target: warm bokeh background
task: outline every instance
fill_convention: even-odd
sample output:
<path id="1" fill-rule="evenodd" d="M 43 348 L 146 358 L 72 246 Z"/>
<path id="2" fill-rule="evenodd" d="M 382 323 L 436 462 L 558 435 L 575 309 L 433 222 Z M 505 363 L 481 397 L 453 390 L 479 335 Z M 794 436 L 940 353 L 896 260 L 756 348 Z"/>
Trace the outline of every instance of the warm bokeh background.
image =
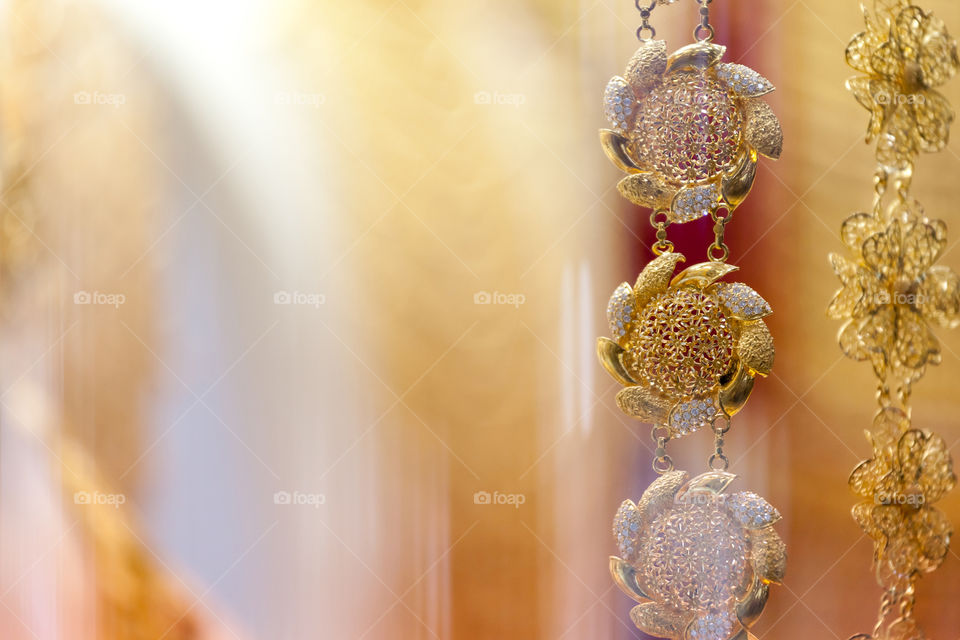
<path id="1" fill-rule="evenodd" d="M 603 86 L 633 53 L 638 16 L 630 0 L 478 0 L 164 2 L 4 0 L 0 46 L 0 140 L 3 250 L 0 258 L 0 636 L 11 639 L 366 638 L 633 638 L 628 602 L 607 573 L 611 519 L 622 498 L 636 497 L 653 478 L 647 428 L 618 415 L 615 388 L 593 356 L 609 293 L 650 259 L 647 214 L 622 202 L 614 187 L 619 176 L 597 145 Z M 765 495 L 785 516 L 778 529 L 789 546 L 788 576 L 755 630 L 760 639 L 845 638 L 871 628 L 880 594 L 870 574 L 871 545 L 851 520 L 847 474 L 869 450 L 863 436 L 873 409 L 869 367 L 842 359 L 824 310 L 838 284 L 826 261 L 844 216 L 871 205 L 872 155 L 862 139 L 868 116 L 844 89 L 843 48 L 862 23 L 857 2 L 715 0 L 713 21 L 731 59 L 757 68 L 779 88 L 770 98 L 786 133 L 782 160 L 762 163 L 754 193 L 728 228 L 733 262 L 773 306 L 778 366 L 735 420 L 727 446 L 742 485 Z M 915 422 L 960 443 L 960 334 L 943 334 L 944 359 L 915 390 Z M 941 154 L 922 158 L 914 189 L 930 214 L 946 219 L 960 243 L 959 142 Z M 952 552 L 940 570 L 921 584 L 919 615 L 932 638 L 953 638 L 960 627 L 960 556 Z M 652 22 L 672 49 L 688 43 L 696 9 L 691 0 L 655 10 Z M 704 434 L 671 445 L 678 466 L 703 470 L 711 442 Z M 670 232 L 689 257 L 702 258 L 709 222 Z M 960 5 L 950 0 L 923 1 L 960 34 Z M 478 490 L 522 496 L 518 507 L 474 504 Z M 940 503 L 954 522 L 960 522 L 960 493 Z M 507 294 L 516 304 L 476 304 L 485 293 Z M 944 89 L 960 105 L 960 79 Z M 942 261 L 960 268 L 953 243 Z M 75 492 L 107 500 L 84 505 Z"/>

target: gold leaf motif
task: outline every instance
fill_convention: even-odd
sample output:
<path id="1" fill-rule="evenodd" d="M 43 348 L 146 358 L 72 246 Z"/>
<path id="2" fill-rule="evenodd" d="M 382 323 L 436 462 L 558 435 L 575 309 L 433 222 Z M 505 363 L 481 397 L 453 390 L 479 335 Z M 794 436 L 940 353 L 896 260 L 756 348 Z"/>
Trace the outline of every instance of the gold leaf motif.
<path id="1" fill-rule="evenodd" d="M 607 338 L 602 337 L 598 338 L 597 349 L 598 356 L 602 364 L 609 374 L 617 381 L 626 386 L 636 385 L 637 381 L 633 380 L 623 366 L 620 357 L 624 350 L 618 344 Z"/>
<path id="2" fill-rule="evenodd" d="M 745 120 L 745 137 L 749 144 L 761 154 L 772 159 L 778 159 L 782 152 L 783 136 L 779 120 L 766 102 L 758 98 L 752 98 L 744 101 Z"/>
<path id="3" fill-rule="evenodd" d="M 665 421 L 671 404 L 669 399 L 657 393 L 651 388 L 639 386 L 633 386 L 622 389 L 616 396 L 616 403 L 623 412 L 644 422 L 660 424 Z"/>
<path id="4" fill-rule="evenodd" d="M 669 56 L 666 73 L 670 74 L 681 71 L 693 69 L 704 69 L 717 63 L 724 55 L 727 47 L 704 42 L 699 42 L 682 47 Z"/>
<path id="5" fill-rule="evenodd" d="M 647 524 L 654 518 L 672 505 L 678 491 L 687 481 L 689 477 L 686 471 L 672 471 L 661 475 L 645 490 L 643 495 L 637 503 L 637 507 L 642 521 Z"/>
<path id="6" fill-rule="evenodd" d="M 721 181 L 721 188 L 724 200 L 730 207 L 735 208 L 741 204 L 749 194 L 755 181 L 758 162 L 758 156 L 755 149 L 746 149 L 734 170 L 729 174 L 724 176 Z"/>
<path id="7" fill-rule="evenodd" d="M 624 198 L 637 205 L 659 210 L 668 208 L 675 191 L 671 189 L 652 174 L 646 173 L 634 173 L 621 180 L 617 186 L 619 192 Z"/>
<path id="8" fill-rule="evenodd" d="M 627 173 L 636 173 L 641 171 L 640 167 L 636 164 L 630 156 L 627 149 L 627 140 L 619 133 L 615 131 L 607 129 L 601 129 L 600 134 L 601 146 L 609 160 L 619 169 Z"/>
<path id="9" fill-rule="evenodd" d="M 716 262 L 712 261 L 692 265 L 682 271 L 674 277 L 670 284 L 675 287 L 694 286 L 701 288 L 705 288 L 722 277 L 739 269 L 739 267 L 722 262 Z"/>
<path id="10" fill-rule="evenodd" d="M 763 375 L 769 374 L 773 367 L 775 352 L 772 336 L 762 319 L 744 323 L 737 347 L 741 361 L 748 370 Z"/>
<path id="11" fill-rule="evenodd" d="M 644 44 L 637 50 L 628 63 L 624 76 L 638 98 L 646 93 L 656 84 L 660 81 L 667 67 L 666 42 L 661 40 L 653 40 Z"/>
<path id="12" fill-rule="evenodd" d="M 657 257 L 646 265 L 636 280 L 634 287 L 635 298 L 637 303 L 637 312 L 641 311 L 656 295 L 666 292 L 678 263 L 685 261 L 685 257 L 680 253 L 668 252 Z"/>

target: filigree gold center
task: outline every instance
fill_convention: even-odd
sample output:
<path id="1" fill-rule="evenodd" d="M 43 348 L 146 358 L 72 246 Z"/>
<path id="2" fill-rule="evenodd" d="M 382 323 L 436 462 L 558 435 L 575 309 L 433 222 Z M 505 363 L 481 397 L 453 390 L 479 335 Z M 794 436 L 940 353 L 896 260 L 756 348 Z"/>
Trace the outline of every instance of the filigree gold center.
<path id="1" fill-rule="evenodd" d="M 630 373 L 672 395 L 679 396 L 703 393 L 713 388 L 721 376 L 729 370 L 732 357 L 733 338 L 728 327 L 728 323 L 717 302 L 710 296 L 694 289 L 677 289 L 657 296 L 646 306 L 641 315 L 642 320 L 632 329 L 625 363 Z"/>
<path id="2" fill-rule="evenodd" d="M 643 102 L 636 123 L 633 142 L 637 154 L 649 162 L 654 170 L 679 183 L 705 180 L 716 176 L 732 166 L 740 146 L 741 117 L 727 90 L 704 74 L 690 73 L 672 76 L 653 90 Z"/>

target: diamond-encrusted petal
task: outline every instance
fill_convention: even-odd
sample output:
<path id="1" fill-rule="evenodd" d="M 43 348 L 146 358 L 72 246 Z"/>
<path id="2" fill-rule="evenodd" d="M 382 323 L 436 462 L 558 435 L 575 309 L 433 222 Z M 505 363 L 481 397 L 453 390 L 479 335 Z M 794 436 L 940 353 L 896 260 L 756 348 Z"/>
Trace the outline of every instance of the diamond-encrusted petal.
<path id="1" fill-rule="evenodd" d="M 633 91 L 625 79 L 619 76 L 614 76 L 607 84 L 604 94 L 604 109 L 605 115 L 618 133 L 625 133 L 632 128 L 636 115 L 636 99 Z"/>
<path id="2" fill-rule="evenodd" d="M 772 92 L 775 88 L 771 82 L 754 70 L 743 65 L 732 63 L 717 64 L 717 77 L 720 82 L 740 97 L 757 97 Z"/>
<path id="3" fill-rule="evenodd" d="M 638 97 L 648 91 L 661 80 L 667 65 L 666 42 L 662 40 L 652 40 L 644 44 L 637 50 L 628 63 L 625 74 L 625 80 Z"/>
<path id="4" fill-rule="evenodd" d="M 748 529 L 759 529 L 772 524 L 781 518 L 779 512 L 763 498 L 752 492 L 744 491 L 732 494 L 727 497 L 725 503 L 735 518 Z"/>
<path id="5" fill-rule="evenodd" d="M 722 611 L 724 612 L 707 613 L 694 620 L 687 628 L 685 634 L 686 640 L 726 640 L 732 637 L 740 628 L 739 622 L 731 611 Z"/>
<path id="6" fill-rule="evenodd" d="M 675 196 L 667 217 L 673 222 L 678 223 L 690 222 L 709 215 L 716 206 L 718 206 L 721 194 L 719 185 L 714 183 L 689 187 L 683 187 Z"/>
<path id="7" fill-rule="evenodd" d="M 640 512 L 632 501 L 627 500 L 622 503 L 615 516 L 613 524 L 613 534 L 616 539 L 620 556 L 630 564 L 634 564 L 637 560 L 638 542 L 640 536 L 641 520 Z"/>
<path id="8" fill-rule="evenodd" d="M 784 578 L 787 558 L 786 546 L 773 528 L 768 527 L 763 529 L 750 531 L 751 545 L 751 557 L 757 577 L 766 582 L 780 584 Z"/>
<path id="9" fill-rule="evenodd" d="M 717 283 L 715 287 L 715 292 L 725 310 L 730 315 L 739 319 L 753 320 L 772 314 L 772 309 L 768 302 L 759 295 L 755 290 L 743 283 Z"/>
<path id="10" fill-rule="evenodd" d="M 677 403 L 669 415 L 668 424 L 674 435 L 678 437 L 692 433 L 702 428 L 709 427 L 713 419 L 722 414 L 717 397 L 713 396 L 687 397 Z"/>
<path id="11" fill-rule="evenodd" d="M 633 288 L 625 282 L 619 285 L 609 300 L 607 310 L 607 317 L 612 338 L 619 344 L 629 331 L 631 327 L 636 309 L 636 305 Z"/>

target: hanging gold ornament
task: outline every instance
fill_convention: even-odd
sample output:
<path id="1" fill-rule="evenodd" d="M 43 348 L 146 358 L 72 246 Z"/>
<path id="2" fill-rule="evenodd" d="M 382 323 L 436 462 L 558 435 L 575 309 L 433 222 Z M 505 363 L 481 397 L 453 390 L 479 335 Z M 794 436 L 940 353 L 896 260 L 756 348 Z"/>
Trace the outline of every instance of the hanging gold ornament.
<path id="1" fill-rule="evenodd" d="M 952 328 L 960 324 L 960 276 L 949 267 L 936 264 L 947 246 L 947 229 L 944 221 L 929 218 L 911 192 L 916 156 L 921 152 L 936 152 L 946 147 L 954 114 L 945 97 L 935 90 L 960 69 L 956 45 L 941 20 L 904 0 L 876 0 L 872 11 L 864 9 L 866 29 L 854 37 L 845 51 L 848 64 L 862 74 L 846 82 L 857 101 L 871 112 L 866 141 L 876 143 L 875 193 L 873 211 L 853 214 L 842 223 L 841 232 L 847 255 L 831 254 L 831 263 L 842 284 L 827 312 L 844 323 L 838 337 L 843 354 L 853 359 L 869 361 L 877 378 L 879 407 L 867 436 L 873 454 L 854 469 L 847 483 L 861 501 L 852 508 L 853 518 L 874 541 L 874 566 L 883 593 L 878 619 L 871 634 L 860 634 L 854 638 L 878 640 L 916 640 L 924 637 L 914 614 L 916 583 L 920 576 L 937 568 L 946 557 L 953 528 L 946 516 L 933 505 L 957 484 L 948 448 L 940 435 L 912 426 L 910 402 L 912 387 L 926 372 L 927 365 L 941 363 L 940 345 L 930 325 Z"/>
<path id="2" fill-rule="evenodd" d="M 598 357 L 609 374 L 624 386 L 615 399 L 623 413 L 653 425 L 654 469 L 661 475 L 636 502 L 624 501 L 613 523 L 620 556 L 610 558 L 610 570 L 616 584 L 637 603 L 630 619 L 646 634 L 678 640 L 745 640 L 767 602 L 769 586 L 784 578 L 786 548 L 772 527 L 781 515 L 761 497 L 748 491 L 726 493 L 734 478 L 722 446 L 732 418 L 747 402 L 757 377 L 771 373 L 774 359 L 773 339 L 763 319 L 773 311 L 768 303 L 747 284 L 723 280 L 738 268 L 725 262 L 730 253 L 723 236 L 733 210 L 746 198 L 754 182 L 759 155 L 778 158 L 782 145 L 781 128 L 771 109 L 760 97 L 774 90 L 772 83 L 745 66 L 720 62 L 726 48 L 712 43 L 714 31 L 709 22 L 709 0 L 697 0 L 701 20 L 694 32 L 697 41 L 669 55 L 648 21 L 657 1 L 641 8 L 642 25 L 637 32 L 642 44 L 622 75 L 610 80 L 604 96 L 605 111 L 614 128 L 600 131 L 603 149 L 613 164 L 628 174 L 617 186 L 629 201 L 652 209 L 651 222 L 656 229 L 655 256 L 632 285 L 624 282 L 614 291 L 607 308 L 611 337 L 598 339 Z M 708 216 L 714 220 L 714 241 L 707 249 L 708 260 L 675 272 L 684 258 L 667 239 L 668 224 L 689 222 Z M 666 449 L 669 441 L 705 428 L 714 432 L 714 447 L 705 472 L 694 477 L 675 469 Z"/>

